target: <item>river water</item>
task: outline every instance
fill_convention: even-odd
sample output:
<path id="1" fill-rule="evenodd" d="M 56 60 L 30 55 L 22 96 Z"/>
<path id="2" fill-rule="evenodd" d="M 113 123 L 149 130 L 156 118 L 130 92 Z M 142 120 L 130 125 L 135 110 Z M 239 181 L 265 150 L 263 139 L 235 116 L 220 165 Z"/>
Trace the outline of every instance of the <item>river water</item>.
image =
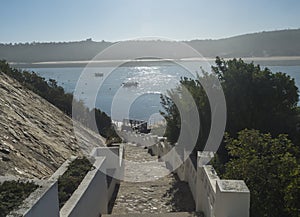
<path id="1" fill-rule="evenodd" d="M 109 115 L 112 115 L 112 108 L 114 108 L 114 120 L 121 120 L 125 117 L 142 120 L 152 121 L 160 120 L 159 112 L 162 108 L 160 102 L 160 94 L 166 94 L 167 91 L 177 86 L 181 77 L 189 77 L 194 78 L 197 73 L 201 74 L 200 65 L 205 71 L 209 71 L 209 65 L 203 65 L 196 63 L 192 63 L 192 67 L 188 68 L 175 64 L 167 63 L 169 64 L 163 64 L 143 66 L 130 66 L 114 68 L 110 67 L 97 67 L 85 68 L 81 67 L 61 68 L 36 68 L 26 69 L 34 71 L 46 79 L 54 79 L 64 88 L 66 92 L 75 93 L 76 97 L 83 100 L 88 107 L 97 107 Z M 295 79 L 296 84 L 300 89 L 300 66 L 261 66 L 270 68 L 274 72 L 282 72 L 286 73 Z M 129 87 L 124 86 L 125 82 Z"/>

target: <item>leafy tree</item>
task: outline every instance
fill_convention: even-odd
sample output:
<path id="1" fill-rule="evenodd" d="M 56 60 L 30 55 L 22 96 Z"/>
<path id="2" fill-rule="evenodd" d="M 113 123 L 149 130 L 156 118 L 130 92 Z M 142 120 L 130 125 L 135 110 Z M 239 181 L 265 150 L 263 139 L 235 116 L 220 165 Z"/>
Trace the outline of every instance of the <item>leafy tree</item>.
<path id="1" fill-rule="evenodd" d="M 216 64 L 212 69 L 219 77 L 225 95 L 227 106 L 227 121 L 226 130 L 232 137 L 225 140 L 228 144 L 226 149 L 223 141 L 213 164 L 221 175 L 225 172 L 223 177 L 233 179 L 243 179 L 249 187 L 251 192 L 251 216 L 299 216 L 299 180 L 299 146 L 294 145 L 300 142 L 298 128 L 299 124 L 298 91 L 294 80 L 284 73 L 273 73 L 267 68 L 261 69 L 259 65 L 249 64 L 240 59 L 235 59 L 226 61 L 217 57 Z M 177 88 L 178 93 L 183 86 L 189 90 L 196 102 L 201 121 L 201 128 L 210 129 L 210 114 L 209 105 L 204 90 L 198 81 L 194 81 L 184 78 L 181 82 L 182 86 Z M 177 139 L 180 126 L 180 116 L 172 100 L 175 90 L 170 92 L 170 98 L 162 98 L 162 104 L 166 110 L 163 114 L 167 121 L 167 133 L 168 139 Z M 196 150 L 201 150 L 209 132 L 200 131 Z M 243 130 L 247 128 L 256 130 Z M 206 75 L 204 79 L 210 77 Z M 205 84 L 211 82 L 201 82 Z"/>
<path id="2" fill-rule="evenodd" d="M 259 65 L 255 65 L 252 63 L 246 63 L 241 59 L 235 59 L 226 61 L 217 57 L 216 62 L 216 66 L 211 68 L 218 75 L 222 85 L 226 99 L 228 115 L 228 119 L 226 131 L 233 135 L 245 128 L 258 129 L 264 132 L 269 132 L 273 135 L 277 135 L 281 133 L 289 134 L 294 139 L 296 135 L 296 121 L 298 121 L 297 103 L 299 98 L 298 91 L 294 79 L 282 72 L 273 73 L 267 68 L 262 70 Z"/>
<path id="3" fill-rule="evenodd" d="M 240 59 L 235 59 L 226 61 L 217 57 L 216 64 L 212 69 L 218 76 L 220 81 L 226 98 L 227 110 L 227 120 L 226 131 L 235 137 L 239 131 L 247 128 L 254 129 L 258 129 L 264 132 L 269 132 L 273 135 L 278 135 L 282 133 L 288 134 L 294 143 L 300 142 L 297 126 L 299 122 L 299 110 L 297 106 L 298 98 L 298 90 L 293 79 L 284 73 L 273 73 L 267 68 L 262 70 L 259 65 L 249 64 Z M 208 85 L 212 85 L 207 88 L 214 88 L 210 81 L 211 75 L 203 72 L 203 76 L 199 76 L 197 80 L 182 78 L 181 82 L 181 86 L 174 90 L 169 91 L 169 97 L 162 97 L 161 103 L 164 109 L 162 114 L 167 121 L 166 135 L 169 141 L 173 143 L 177 141 L 180 130 L 180 116 L 177 108 L 172 99 L 176 94 L 180 93 L 183 85 L 191 94 L 197 105 L 201 123 L 198 142 L 197 146 L 197 150 L 201 150 L 206 141 L 210 128 L 211 120 L 211 113 L 207 96 L 201 84 Z M 219 150 L 219 158 L 221 165 L 228 160 L 227 152 L 223 143 Z"/>
<path id="4" fill-rule="evenodd" d="M 300 175 L 299 158 L 297 160 L 297 155 L 299 156 L 299 148 L 290 141 L 286 135 L 280 134 L 276 138 L 272 138 L 270 134 L 265 134 L 261 133 L 257 130 L 245 130 L 239 132 L 237 139 L 231 138 L 227 135 L 226 138 L 227 148 L 231 157 L 229 162 L 225 165 L 226 171 L 222 178 L 237 179 L 243 179 L 249 188 L 251 193 L 251 216 L 267 216 L 280 217 L 285 216 L 298 217 L 300 209 Z"/>
<path id="5" fill-rule="evenodd" d="M 287 134 L 292 141 L 296 144 L 300 143 L 297 127 L 299 120 L 299 110 L 297 106 L 299 97 L 298 93 L 298 89 L 293 78 L 286 74 L 281 72 L 273 73 L 267 68 L 261 69 L 259 65 L 255 65 L 252 63 L 246 63 L 241 59 L 235 59 L 226 61 L 217 57 L 216 64 L 212 69 L 219 77 L 226 98 L 227 110 L 227 119 L 226 132 L 230 133 L 234 138 L 238 132 L 246 128 L 253 129 L 257 129 L 265 133 L 270 133 L 275 136 L 282 133 Z M 229 159 L 225 145 L 222 143 L 218 151 L 215 167 L 219 172 L 223 172 L 223 166 Z"/>
<path id="6" fill-rule="evenodd" d="M 180 119 L 180 115 L 178 109 L 175 104 L 170 97 L 165 96 L 161 95 L 161 103 L 164 109 L 164 111 L 161 111 L 161 115 L 165 118 L 167 126 L 166 125 L 166 129 L 165 136 L 167 137 L 168 141 L 172 143 L 173 144 L 177 142 L 179 136 L 181 123 Z"/>
<path id="7" fill-rule="evenodd" d="M 203 71 L 203 76 L 200 77 L 199 74 L 197 80 L 186 78 L 182 78 L 179 86 L 175 90 L 171 90 L 168 92 L 168 96 L 161 96 L 161 103 L 164 109 L 161 113 L 166 120 L 167 125 L 166 130 L 165 136 L 167 137 L 169 142 L 173 143 L 173 144 L 177 142 L 181 127 L 181 123 L 180 114 L 177 107 L 174 102 L 174 99 L 181 99 L 176 102 L 180 103 L 185 113 L 190 113 L 190 106 L 189 102 L 185 102 L 185 97 L 182 97 L 183 92 L 183 88 L 189 92 L 193 98 L 199 112 L 200 124 L 199 134 L 196 146 L 194 151 L 202 150 L 206 142 L 207 138 L 209 134 L 210 127 L 205 126 L 210 126 L 211 120 L 211 113 L 208 98 L 203 87 L 200 83 L 204 84 L 209 83 L 210 75 L 204 72 Z M 195 120 L 184 120 L 189 122 Z"/>

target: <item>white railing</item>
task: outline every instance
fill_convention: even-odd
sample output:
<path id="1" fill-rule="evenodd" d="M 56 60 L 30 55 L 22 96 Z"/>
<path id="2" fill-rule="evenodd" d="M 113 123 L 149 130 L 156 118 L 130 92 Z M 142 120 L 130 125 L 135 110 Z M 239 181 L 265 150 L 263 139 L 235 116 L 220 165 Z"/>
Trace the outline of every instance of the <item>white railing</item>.
<path id="1" fill-rule="evenodd" d="M 58 188 L 58 179 L 67 171 L 69 164 L 77 157 L 73 157 L 62 164 L 60 168 L 53 174 L 49 180 L 34 180 L 40 187 L 29 196 L 23 203 L 18 210 L 13 211 L 7 216 L 44 217 L 77 217 L 81 216 L 98 217 L 108 212 L 108 204 L 112 196 L 114 190 L 119 181 L 114 178 L 116 176 L 122 178 L 124 171 L 124 164 L 123 160 L 124 156 L 124 149 L 122 145 L 118 147 L 105 147 L 95 148 L 90 155 L 95 159 L 92 170 L 88 172 L 78 187 L 62 208 L 59 211 Z M 14 178 L 0 177 L 0 182 L 8 180 L 14 180 Z M 107 175 L 109 171 L 113 171 L 113 179 L 108 179 Z M 108 185 L 107 180 L 110 180 L 110 184 Z M 116 157 L 111 158 L 112 154 Z"/>

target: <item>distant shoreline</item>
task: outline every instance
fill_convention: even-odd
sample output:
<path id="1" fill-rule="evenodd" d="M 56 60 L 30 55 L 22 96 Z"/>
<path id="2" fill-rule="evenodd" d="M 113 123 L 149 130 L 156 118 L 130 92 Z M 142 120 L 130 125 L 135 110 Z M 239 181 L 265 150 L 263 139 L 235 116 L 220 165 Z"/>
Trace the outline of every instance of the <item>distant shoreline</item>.
<path id="1" fill-rule="evenodd" d="M 206 61 L 210 62 L 214 62 L 215 58 L 210 57 L 196 58 L 174 59 L 152 59 L 130 60 L 108 60 L 86 61 L 54 61 L 44 62 L 26 63 L 22 63 L 10 62 L 10 65 L 17 68 L 60 68 L 71 67 L 86 67 L 87 65 L 90 67 L 106 67 L 129 66 L 139 66 L 163 64 L 174 62 L 180 63 L 181 62 L 198 62 L 196 61 L 202 62 Z M 257 64 L 268 66 L 300 66 L 300 56 L 275 56 L 271 57 L 240 57 L 246 62 L 253 62 Z M 223 58 L 226 60 L 235 58 L 231 57 L 229 58 Z"/>

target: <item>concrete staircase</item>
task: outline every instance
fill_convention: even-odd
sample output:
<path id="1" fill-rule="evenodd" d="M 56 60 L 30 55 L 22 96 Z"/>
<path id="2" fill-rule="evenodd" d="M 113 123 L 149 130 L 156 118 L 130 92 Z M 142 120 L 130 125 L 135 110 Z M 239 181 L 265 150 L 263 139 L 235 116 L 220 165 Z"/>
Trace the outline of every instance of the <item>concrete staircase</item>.
<path id="1" fill-rule="evenodd" d="M 144 182 L 132 182 L 122 181 L 119 188 L 109 214 L 102 215 L 102 217 L 203 217 L 202 215 L 194 213 L 195 207 L 193 198 L 187 183 L 180 180 L 172 173 L 161 178 Z M 141 163 L 149 162 L 157 160 L 157 156 L 151 156 L 145 148 L 131 144 L 125 144 L 125 159 L 132 162 Z M 133 167 L 125 163 L 125 178 L 130 177 L 134 180 L 142 180 L 143 177 L 149 178 L 150 171 L 145 167 Z M 161 161 L 161 164 L 150 165 L 149 169 L 153 169 L 156 165 L 157 177 L 162 170 L 167 170 L 165 163 Z"/>
<path id="2" fill-rule="evenodd" d="M 203 215 L 199 213 L 197 214 L 198 213 L 181 212 L 174 212 L 172 213 L 163 213 L 149 214 L 145 214 L 139 213 L 135 214 L 131 213 L 127 214 L 106 215 L 102 215 L 102 217 L 203 217 Z"/>

